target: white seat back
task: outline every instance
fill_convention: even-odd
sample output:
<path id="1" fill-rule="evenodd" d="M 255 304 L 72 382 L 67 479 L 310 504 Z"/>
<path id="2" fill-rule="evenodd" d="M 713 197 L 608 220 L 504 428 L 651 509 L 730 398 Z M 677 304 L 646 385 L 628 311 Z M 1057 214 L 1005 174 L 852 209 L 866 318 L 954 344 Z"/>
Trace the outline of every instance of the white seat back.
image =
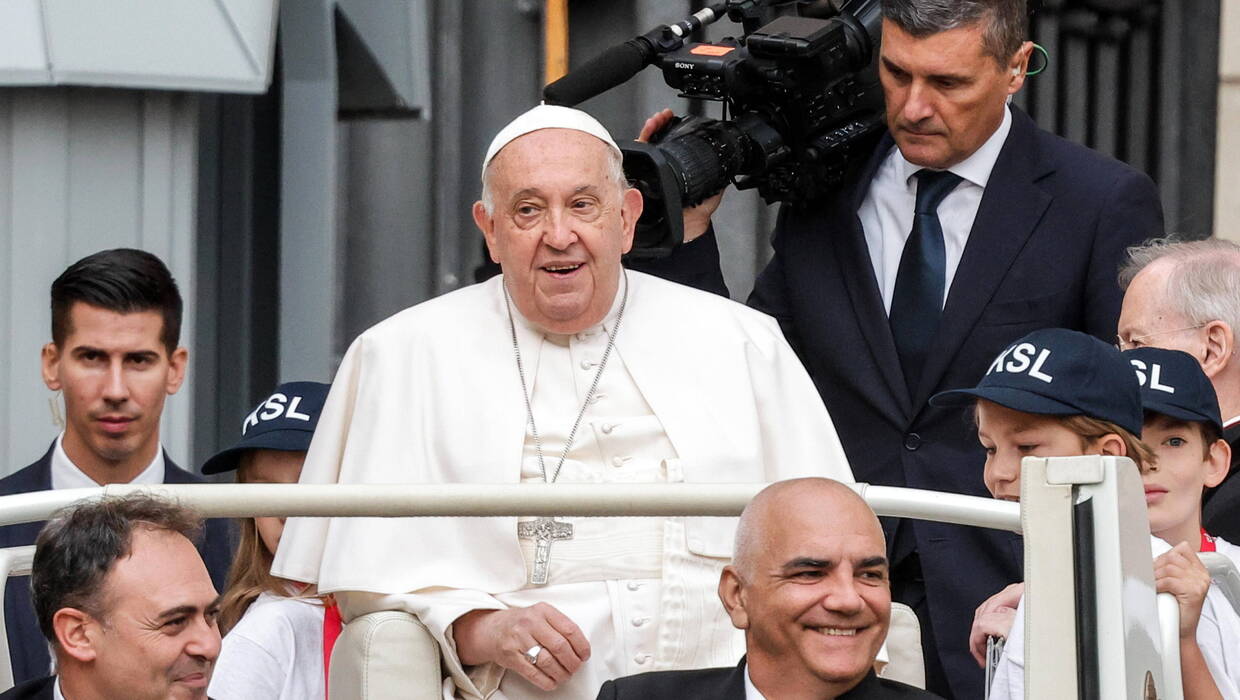
<path id="1" fill-rule="evenodd" d="M 426 627 L 410 613 L 398 611 L 380 611 L 359 616 L 344 626 L 332 652 L 329 683 L 329 697 L 333 700 L 389 700 L 394 697 L 412 700 L 437 700 L 442 697 L 442 673 L 438 645 Z"/>
<path id="2" fill-rule="evenodd" d="M 919 621 L 913 610 L 905 604 L 893 602 L 891 606 L 891 618 L 886 643 L 889 661 L 879 674 L 882 677 L 902 682 L 925 690 L 925 671 Z"/>

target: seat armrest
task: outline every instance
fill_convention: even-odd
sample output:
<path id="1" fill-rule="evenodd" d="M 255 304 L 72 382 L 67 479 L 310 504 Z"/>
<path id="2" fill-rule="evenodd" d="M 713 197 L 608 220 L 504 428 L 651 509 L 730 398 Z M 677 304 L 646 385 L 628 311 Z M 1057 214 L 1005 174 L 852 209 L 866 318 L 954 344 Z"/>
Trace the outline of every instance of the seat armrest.
<path id="1" fill-rule="evenodd" d="M 440 651 L 431 633 L 413 614 L 400 611 L 380 611 L 359 616 L 344 626 L 332 650 L 329 683 L 329 696 L 334 700 L 389 700 L 396 697 L 412 700 L 439 700 L 442 696 L 442 677 Z"/>

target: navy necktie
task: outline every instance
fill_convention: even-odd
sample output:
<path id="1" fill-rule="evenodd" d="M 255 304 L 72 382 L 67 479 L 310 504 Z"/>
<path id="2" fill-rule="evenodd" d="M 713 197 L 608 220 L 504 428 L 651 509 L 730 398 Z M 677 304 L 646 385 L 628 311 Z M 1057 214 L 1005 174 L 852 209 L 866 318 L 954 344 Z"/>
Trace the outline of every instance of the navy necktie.
<path id="1" fill-rule="evenodd" d="M 943 230 L 937 212 L 938 205 L 961 181 L 960 177 L 947 171 L 933 171 L 924 168 L 914 175 L 918 180 L 915 211 L 912 229 L 902 252 L 890 308 L 889 321 L 909 392 L 915 391 L 932 341 L 939 325 L 944 297 L 946 262 Z"/>

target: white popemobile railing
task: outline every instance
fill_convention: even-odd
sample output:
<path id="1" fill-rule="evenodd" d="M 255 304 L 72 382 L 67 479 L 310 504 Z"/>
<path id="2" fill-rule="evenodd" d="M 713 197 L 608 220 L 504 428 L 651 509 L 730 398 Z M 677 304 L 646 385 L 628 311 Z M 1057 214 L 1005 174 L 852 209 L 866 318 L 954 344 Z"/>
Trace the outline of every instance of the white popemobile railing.
<path id="1" fill-rule="evenodd" d="M 632 516 L 735 516 L 765 484 L 520 484 L 286 485 L 256 484 L 197 484 L 193 485 L 114 485 L 98 488 L 39 492 L 0 497 L 0 525 L 46 520 L 53 511 L 81 500 L 138 492 L 153 493 L 173 498 L 209 517 L 302 516 L 343 517 Z M 1044 517 L 1057 509 L 1060 516 L 1077 503 L 1071 497 L 1058 506 L 1023 510 L 1015 503 L 932 491 L 854 484 L 854 488 L 880 516 L 907 517 L 1020 532 L 1040 531 Z M 1163 630 L 1170 628 L 1169 649 L 1176 657 L 1172 665 L 1167 657 L 1157 680 L 1160 699 L 1180 700 L 1176 606 L 1173 599 L 1159 602 Z M 1048 663 L 1042 670 L 1027 662 L 1029 677 L 1066 674 L 1064 661 L 1076 665 L 1075 653 L 1057 661 L 1050 658 L 1067 648 L 1076 649 L 1076 635 L 1068 624 L 1070 639 L 1026 640 L 1030 655 Z M 0 595 L 8 576 L 28 574 L 33 546 L 0 550 Z M 1240 601 L 1240 574 L 1225 557 L 1205 557 L 1217 581 L 1226 585 L 1232 602 Z M 3 620 L 0 615 L 0 691 L 12 686 L 12 677 Z M 1064 592 L 1075 591 L 1075 581 L 1048 564 L 1048 572 L 1061 578 L 1029 584 L 1033 591 L 1050 586 Z M 1078 541 L 1061 539 L 1052 549 L 1076 551 Z M 1107 551 L 1107 544 L 1090 536 L 1088 547 Z M 1027 569 L 1041 560 L 1027 553 Z M 1056 460 L 1026 460 L 1025 469 L 1033 462 L 1054 464 Z M 1097 499 L 1097 495 L 1078 495 L 1079 500 Z M 1094 599 L 1102 599 L 1108 591 L 1097 591 Z M 1162 676 L 1175 686 L 1163 687 Z M 1031 635 L 1041 625 L 1028 625 Z M 1118 700 L 1119 694 L 1097 696 Z M 1099 468 L 1097 485 L 1104 482 Z M 1100 654 L 1104 664 L 1111 660 Z"/>

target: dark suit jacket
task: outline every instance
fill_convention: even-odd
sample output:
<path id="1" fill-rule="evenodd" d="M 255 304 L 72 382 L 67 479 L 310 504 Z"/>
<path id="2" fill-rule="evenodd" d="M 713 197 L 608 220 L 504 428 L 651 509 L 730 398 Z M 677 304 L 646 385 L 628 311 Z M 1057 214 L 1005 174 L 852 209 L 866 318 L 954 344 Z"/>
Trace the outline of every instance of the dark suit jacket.
<path id="1" fill-rule="evenodd" d="M 1225 430 L 1224 437 L 1231 444 L 1232 456 L 1230 470 L 1223 482 L 1206 494 L 1203 511 L 1203 526 L 1207 532 L 1233 543 L 1240 543 L 1240 475 L 1240 423 Z"/>
<path id="2" fill-rule="evenodd" d="M 12 577 L 5 588 L 5 621 L 15 683 L 42 677 L 49 672 L 50 659 L 46 640 L 39 627 L 31 602 L 28 577 Z M 226 519 L 207 520 L 199 548 L 217 591 L 223 591 L 233 552 L 231 526 Z M 0 480 L 0 496 L 51 490 L 51 458 L 55 443 L 45 455 L 36 462 Z M 44 522 L 33 522 L 0 527 L 0 547 L 32 546 Z M 165 453 L 165 484 L 202 483 L 201 478 L 178 467 Z"/>
<path id="3" fill-rule="evenodd" d="M 812 377 L 829 410 L 857 481 L 988 496 L 981 477 L 984 456 L 967 410 L 930 407 L 927 399 L 937 391 L 975 386 L 994 357 L 1012 341 L 1038 328 L 1063 327 L 1091 333 L 1110 342 L 1114 339 L 1122 295 L 1115 278 L 1125 248 L 1163 232 L 1158 190 L 1148 177 L 1118 162 L 1039 129 L 1025 113 L 1013 108 L 1011 130 L 994 167 L 946 301 L 941 322 L 918 386 L 906 386 L 857 211 L 879 164 L 895 145 L 888 135 L 834 195 L 812 207 L 782 210 L 773 241 L 774 257 L 758 279 L 748 304 L 775 317 Z M 975 606 L 1022 575 L 1019 539 L 1012 534 L 911 519 L 900 527 L 910 527 L 920 559 L 939 656 L 959 698 L 982 697 L 983 678 L 966 645 Z M 699 283 L 712 256 L 694 241 L 655 271 L 680 282 Z M 890 538 L 896 525 L 884 522 Z M 892 551 L 893 560 L 910 553 Z"/>
<path id="4" fill-rule="evenodd" d="M 25 682 L 20 682 L 14 687 L 0 695 L 0 700 L 52 700 L 54 696 L 54 687 L 57 676 L 46 676 Z"/>
<path id="5" fill-rule="evenodd" d="M 605 682 L 596 700 L 745 700 L 744 674 L 745 659 L 737 667 L 679 671 L 651 672 Z M 838 698 L 838 700 L 918 700 L 940 698 L 938 696 L 902 683 L 879 678 L 872 671 L 860 684 Z"/>
<path id="6" fill-rule="evenodd" d="M 21 683 L 0 695 L 0 700 L 52 700 L 54 696 L 54 685 L 57 677 L 53 675 L 44 677 Z"/>

